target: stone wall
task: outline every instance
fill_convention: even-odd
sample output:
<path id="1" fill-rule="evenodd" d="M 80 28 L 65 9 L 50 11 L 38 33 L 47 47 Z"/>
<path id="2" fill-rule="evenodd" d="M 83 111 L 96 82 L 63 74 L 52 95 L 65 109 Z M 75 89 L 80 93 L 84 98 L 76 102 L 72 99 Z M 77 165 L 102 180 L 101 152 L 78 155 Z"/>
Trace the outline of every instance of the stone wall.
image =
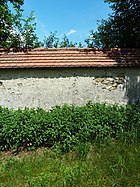
<path id="1" fill-rule="evenodd" d="M 0 70 L 0 105 L 4 107 L 14 108 L 35 107 L 41 107 L 47 109 L 51 108 L 52 106 L 59 105 L 66 103 L 70 104 L 74 103 L 80 105 L 87 103 L 89 101 L 97 102 L 101 102 L 123 104 L 139 101 L 140 97 L 140 68 L 121 68 L 115 67 L 117 68 L 68 68 L 28 69 L 6 69 Z"/>

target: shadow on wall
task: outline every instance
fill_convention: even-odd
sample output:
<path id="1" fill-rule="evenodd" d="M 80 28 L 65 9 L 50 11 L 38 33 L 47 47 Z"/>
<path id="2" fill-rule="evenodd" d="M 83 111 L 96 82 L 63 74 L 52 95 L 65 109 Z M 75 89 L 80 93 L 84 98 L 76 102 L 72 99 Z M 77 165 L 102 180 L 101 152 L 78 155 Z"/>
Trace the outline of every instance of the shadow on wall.
<path id="1" fill-rule="evenodd" d="M 140 101 L 140 49 L 111 49 L 113 50 L 107 49 L 102 49 L 104 50 L 98 49 L 100 50 L 92 50 L 91 52 L 93 52 L 98 55 L 103 55 L 107 60 L 111 59 L 117 62 L 117 70 L 116 72 L 116 67 L 102 68 L 55 68 L 23 69 L 6 69 L 0 70 L 0 81 L 1 79 L 0 85 L 2 85 L 3 80 L 22 79 L 35 78 L 39 79 L 44 78 L 55 79 L 64 78 L 68 78 L 75 77 L 73 78 L 84 77 L 104 77 L 109 77 L 116 76 L 120 77 L 124 74 L 126 81 L 126 91 L 125 96 L 128 101 L 128 103 L 133 103 L 139 101 Z M 83 53 L 87 53 L 91 51 L 90 50 L 82 49 Z"/>
<path id="2" fill-rule="evenodd" d="M 127 97 L 128 101 L 128 103 L 134 103 L 140 101 L 140 49 L 112 49 L 112 51 L 107 51 L 103 52 L 106 53 L 108 57 L 116 61 L 117 62 L 119 67 L 120 67 L 126 68 L 127 67 L 133 70 L 134 71 L 128 71 L 131 73 L 127 74 L 126 75 L 126 91 L 125 96 Z"/>
<path id="3" fill-rule="evenodd" d="M 134 103 L 139 101 L 140 103 L 140 77 L 139 77 L 135 75 L 131 76 L 128 77 L 128 78 L 126 90 L 126 95 L 128 99 L 128 103 Z"/>

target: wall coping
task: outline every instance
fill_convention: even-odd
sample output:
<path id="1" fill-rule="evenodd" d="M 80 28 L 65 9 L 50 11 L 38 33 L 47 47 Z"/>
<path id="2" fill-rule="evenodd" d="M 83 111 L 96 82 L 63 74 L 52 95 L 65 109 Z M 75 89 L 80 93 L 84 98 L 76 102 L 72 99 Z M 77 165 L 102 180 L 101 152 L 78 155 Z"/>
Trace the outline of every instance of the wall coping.
<path id="1" fill-rule="evenodd" d="M 98 48 L 37 48 L 33 49 L 29 48 L 18 48 L 4 49 L 0 48 L 0 69 L 13 68 L 43 68 L 64 67 L 140 67 L 140 48 L 102 48 L 104 49 Z"/>

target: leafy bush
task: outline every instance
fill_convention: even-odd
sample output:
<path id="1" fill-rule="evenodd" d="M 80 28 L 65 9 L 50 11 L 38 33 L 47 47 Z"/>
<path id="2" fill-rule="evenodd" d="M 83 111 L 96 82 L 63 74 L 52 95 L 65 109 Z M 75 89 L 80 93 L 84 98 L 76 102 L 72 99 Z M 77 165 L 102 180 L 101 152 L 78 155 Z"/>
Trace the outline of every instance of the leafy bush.
<path id="1" fill-rule="evenodd" d="M 96 103 L 96 105 L 90 102 L 83 106 L 77 106 L 73 105 L 69 106 L 65 104 L 61 107 L 57 106 L 48 111 L 39 108 L 37 109 L 28 109 L 26 108 L 23 110 L 20 109 L 16 110 L 4 108 L 0 107 L 0 150 L 7 150 L 12 149 L 18 151 L 25 148 L 34 148 L 44 146 L 52 148 L 57 147 L 64 151 L 68 151 L 73 148 L 80 143 L 96 143 L 107 142 L 107 141 L 120 139 L 124 141 L 136 141 L 139 139 L 140 129 L 140 104 L 138 104 L 123 106 L 100 104 Z"/>

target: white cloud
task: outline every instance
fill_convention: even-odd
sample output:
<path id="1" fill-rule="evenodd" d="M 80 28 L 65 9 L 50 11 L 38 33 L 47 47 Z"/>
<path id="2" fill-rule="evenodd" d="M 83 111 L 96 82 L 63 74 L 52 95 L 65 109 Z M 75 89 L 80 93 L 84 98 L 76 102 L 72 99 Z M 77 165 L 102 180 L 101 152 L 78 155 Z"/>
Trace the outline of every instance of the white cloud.
<path id="1" fill-rule="evenodd" d="M 72 29 L 70 31 L 65 34 L 68 36 L 69 36 L 77 32 L 76 30 Z"/>

